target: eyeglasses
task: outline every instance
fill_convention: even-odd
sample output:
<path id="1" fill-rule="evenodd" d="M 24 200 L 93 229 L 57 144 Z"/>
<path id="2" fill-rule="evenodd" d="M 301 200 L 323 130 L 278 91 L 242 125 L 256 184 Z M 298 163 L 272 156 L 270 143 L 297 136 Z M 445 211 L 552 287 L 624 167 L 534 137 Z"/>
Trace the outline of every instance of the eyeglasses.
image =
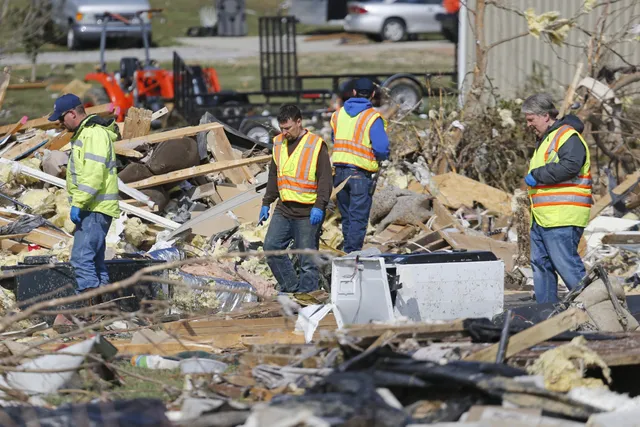
<path id="1" fill-rule="evenodd" d="M 65 116 L 70 112 L 73 110 L 68 110 L 62 114 L 59 118 L 58 121 L 61 123 L 65 122 L 64 121 Z"/>

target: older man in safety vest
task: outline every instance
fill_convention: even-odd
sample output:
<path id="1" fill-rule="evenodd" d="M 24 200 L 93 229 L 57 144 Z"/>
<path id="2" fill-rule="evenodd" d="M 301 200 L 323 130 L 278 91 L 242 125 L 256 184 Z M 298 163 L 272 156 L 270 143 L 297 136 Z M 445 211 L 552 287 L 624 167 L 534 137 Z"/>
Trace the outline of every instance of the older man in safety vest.
<path id="1" fill-rule="evenodd" d="M 286 105 L 281 108 L 277 117 L 281 131 L 273 140 L 273 157 L 269 170 L 268 184 L 258 222 L 263 222 L 269 218 L 270 205 L 279 197 L 279 200 L 275 208 L 263 246 L 265 251 L 286 250 L 293 241 L 293 249 L 318 249 L 322 223 L 332 190 L 332 170 L 327 147 L 323 139 L 303 128 L 301 111 L 294 105 Z M 318 289 L 319 273 L 312 255 L 299 255 L 300 267 L 300 275 L 296 274 L 293 264 L 288 255 L 267 256 L 267 261 L 277 281 L 282 292 L 296 292 L 307 293 Z"/>
<path id="2" fill-rule="evenodd" d="M 55 101 L 53 114 L 49 117 L 49 121 L 59 121 L 62 126 L 74 134 L 71 139 L 71 150 L 66 173 L 66 183 L 71 207 L 70 216 L 76 227 L 70 261 L 75 271 L 78 293 L 110 283 L 108 272 L 105 265 L 106 236 L 113 218 L 119 218 L 117 170 L 114 141 L 119 138 L 119 132 L 114 119 L 108 121 L 95 115 L 87 115 L 80 99 L 74 94 L 64 94 Z M 91 303 L 99 303 L 102 298 L 96 298 Z"/>
<path id="3" fill-rule="evenodd" d="M 330 123 L 333 131 L 334 146 L 331 159 L 336 170 L 334 181 L 336 187 L 349 178 L 345 186 L 337 195 L 338 206 L 342 217 L 342 227 L 344 239 L 343 251 L 347 253 L 361 250 L 365 239 L 372 202 L 372 175 L 379 170 L 379 162 L 389 157 L 389 143 L 383 118 L 372 106 L 371 101 L 375 95 L 374 85 L 369 79 L 361 78 L 355 82 L 353 93 L 354 97 L 347 100 L 342 108 L 333 113 Z"/>
<path id="4" fill-rule="evenodd" d="M 528 127 L 532 129 L 538 138 L 537 147 L 530 162 L 529 172 L 524 181 L 528 185 L 531 204 L 531 263 L 533 271 L 535 296 L 538 303 L 557 302 L 557 274 L 559 274 L 566 286 L 570 289 L 574 288 L 585 275 L 585 268 L 577 250 L 584 229 L 588 224 L 592 202 L 590 163 L 590 156 L 588 146 L 581 135 L 584 125 L 577 117 L 571 115 L 558 119 L 558 112 L 548 94 L 535 94 L 526 99 L 522 106 L 522 111 L 525 115 Z"/>

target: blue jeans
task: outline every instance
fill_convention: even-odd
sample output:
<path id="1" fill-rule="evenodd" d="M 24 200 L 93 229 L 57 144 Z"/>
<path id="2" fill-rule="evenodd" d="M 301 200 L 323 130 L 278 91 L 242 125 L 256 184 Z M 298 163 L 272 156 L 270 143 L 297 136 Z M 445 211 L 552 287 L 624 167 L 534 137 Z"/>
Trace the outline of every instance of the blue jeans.
<path id="1" fill-rule="evenodd" d="M 347 253 L 361 250 L 363 245 L 366 234 L 372 202 L 372 196 L 368 194 L 372 184 L 372 179 L 371 174 L 360 169 L 355 169 L 337 166 L 334 178 L 334 187 L 336 187 L 346 179 L 351 177 L 343 189 L 337 193 L 337 202 L 342 218 L 342 229 L 344 238 L 343 251 Z"/>
<path id="2" fill-rule="evenodd" d="M 265 251 L 283 250 L 287 249 L 293 240 L 293 249 L 318 249 L 322 223 L 316 225 L 312 225 L 309 218 L 299 219 L 290 219 L 283 216 L 277 209 L 273 215 L 265 238 L 263 247 Z M 319 272 L 312 255 L 297 255 L 300 262 L 300 275 L 296 274 L 293 263 L 288 255 L 267 256 L 267 262 L 280 287 L 279 291 L 290 293 L 298 292 L 306 293 L 318 290 L 319 278 Z"/>
<path id="3" fill-rule="evenodd" d="M 78 293 L 91 288 L 96 288 L 102 285 L 110 283 L 108 272 L 105 264 L 106 236 L 112 221 L 112 217 L 98 212 L 93 212 L 81 211 L 81 223 L 76 228 L 70 262 L 74 269 L 76 278 Z"/>
<path id="4" fill-rule="evenodd" d="M 577 250 L 584 228 L 571 226 L 547 228 L 539 226 L 534 220 L 530 234 L 531 250 L 531 262 L 533 273 L 534 287 L 537 303 L 553 303 L 558 302 L 557 289 L 557 273 L 561 276 L 565 284 L 570 290 L 574 288 L 586 274 L 585 268 Z"/>

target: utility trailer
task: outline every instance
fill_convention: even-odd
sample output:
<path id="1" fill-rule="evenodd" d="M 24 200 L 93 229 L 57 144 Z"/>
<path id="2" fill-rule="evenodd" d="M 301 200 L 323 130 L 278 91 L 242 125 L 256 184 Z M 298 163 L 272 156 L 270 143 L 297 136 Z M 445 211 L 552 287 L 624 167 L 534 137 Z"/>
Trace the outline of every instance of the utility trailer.
<path id="1" fill-rule="evenodd" d="M 434 77 L 449 77 L 455 82 L 457 77 L 455 72 L 433 73 L 427 71 L 405 72 L 391 74 L 377 73 L 327 74 L 300 75 L 298 68 L 296 36 L 296 18 L 292 16 L 259 18 L 260 68 L 260 90 L 251 92 L 221 91 L 213 93 L 192 83 L 200 78 L 201 71 L 196 67 L 189 66 L 175 52 L 173 65 L 174 85 L 174 109 L 191 124 L 197 124 L 204 113 L 209 112 L 221 121 L 237 129 L 253 139 L 268 142 L 273 133 L 270 124 L 275 109 L 284 102 L 295 103 L 300 106 L 304 116 L 309 117 L 326 118 L 343 102 L 349 97 L 355 80 L 361 77 L 369 78 L 381 87 L 385 97 L 374 100 L 374 104 L 379 105 L 388 98 L 405 109 L 412 109 L 426 96 L 437 96 L 443 92 L 452 92 L 449 88 L 432 89 L 431 83 Z M 318 86 L 318 81 L 330 81 L 330 87 Z M 260 103 L 251 101 L 260 96 Z"/>

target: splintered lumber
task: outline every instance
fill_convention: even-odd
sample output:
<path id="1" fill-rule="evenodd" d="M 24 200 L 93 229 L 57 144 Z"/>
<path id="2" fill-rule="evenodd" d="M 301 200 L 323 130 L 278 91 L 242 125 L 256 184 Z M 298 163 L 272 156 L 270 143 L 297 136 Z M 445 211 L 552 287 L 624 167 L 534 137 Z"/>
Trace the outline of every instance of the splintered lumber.
<path id="1" fill-rule="evenodd" d="M 148 135 L 150 131 L 153 111 L 141 108 L 131 107 L 127 112 L 124 123 L 123 139 L 130 139 Z"/>
<path id="2" fill-rule="evenodd" d="M 49 140 L 40 150 L 48 149 L 52 151 L 59 150 L 66 146 L 70 141 L 74 133 L 66 131 L 62 131 L 57 135 Z"/>
<path id="3" fill-rule="evenodd" d="M 49 138 L 50 137 L 43 132 L 36 135 L 32 138 L 28 140 L 18 144 L 11 149 L 6 152 L 2 154 L 2 157 L 13 160 L 19 160 L 22 158 L 34 153 L 35 151 L 46 143 Z"/>
<path id="4" fill-rule="evenodd" d="M 626 179 L 612 190 L 615 194 L 619 195 L 623 194 L 634 186 L 639 181 L 640 177 L 640 171 L 637 171 L 632 174 L 627 176 Z M 596 217 L 607 207 L 612 203 L 612 199 L 610 193 L 608 193 L 598 200 L 591 208 L 590 216 L 590 220 L 592 220 Z"/>
<path id="5" fill-rule="evenodd" d="M 130 155 L 140 144 L 156 144 L 168 140 L 180 138 L 197 134 L 201 132 L 209 131 L 224 126 L 219 123 L 209 123 L 201 125 L 186 127 L 169 131 L 161 132 L 150 135 L 119 141 L 115 143 L 116 154 L 125 156 Z"/>
<path id="6" fill-rule="evenodd" d="M 12 125 L 7 125 L 0 128 L 0 133 L 5 135 L 0 139 L 0 140 L 4 141 L 4 140 L 17 132 L 22 128 L 28 123 L 28 118 L 27 116 L 23 116 L 20 121 Z"/>
<path id="7" fill-rule="evenodd" d="M 9 67 L 5 67 L 3 72 L 0 76 L 0 108 L 2 107 L 6 93 L 6 91 L 9 85 L 11 73 L 11 68 Z"/>
<path id="8" fill-rule="evenodd" d="M 214 159 L 218 162 L 234 160 L 238 159 L 227 137 L 223 127 L 222 126 L 207 133 L 207 146 L 209 150 L 213 155 Z M 227 170 L 224 174 L 233 184 L 241 184 L 252 179 L 252 175 L 247 167 L 240 168 Z"/>
<path id="9" fill-rule="evenodd" d="M 49 121 L 48 116 L 27 121 L 24 125 L 24 129 L 32 128 L 36 128 L 45 130 L 48 129 L 59 128 L 59 122 L 53 122 Z M 111 114 L 114 110 L 114 105 L 110 103 L 92 107 L 86 109 L 87 114 L 96 114 L 102 116 Z M 11 130 L 14 125 L 7 125 L 0 127 L 0 134 L 5 134 Z"/>
<path id="10" fill-rule="evenodd" d="M 577 308 L 573 308 L 559 314 L 522 331 L 510 337 L 506 351 L 505 358 L 508 358 L 520 352 L 552 338 L 557 335 L 569 330 L 574 329 L 584 323 L 588 322 L 589 318 L 586 312 Z M 499 344 L 497 343 L 474 353 L 464 359 L 468 361 L 495 362 Z"/>
<path id="11" fill-rule="evenodd" d="M 261 156 L 238 160 L 211 163 L 197 166 L 156 176 L 128 184 L 131 188 L 147 188 L 168 183 L 181 181 L 195 177 L 223 171 L 239 167 L 262 162 L 270 161 L 271 157 L 270 155 Z"/>
<path id="12" fill-rule="evenodd" d="M 31 243 L 36 244 L 44 248 L 50 249 L 57 244 L 68 239 L 69 238 L 62 233 L 55 230 L 49 229 L 45 227 L 40 227 L 33 230 L 24 237 L 25 240 Z M 0 226 L 6 226 L 14 221 L 3 217 L 0 217 Z"/>
<path id="13" fill-rule="evenodd" d="M 155 214 L 148 212 L 143 209 L 119 201 L 119 206 L 122 211 L 139 217 L 148 221 L 162 226 L 167 229 L 172 230 L 179 228 L 181 224 Z M 62 179 L 58 178 L 36 169 L 31 168 L 17 162 L 0 158 L 0 163 L 3 163 L 11 165 L 16 165 L 16 170 L 26 175 L 37 178 L 44 182 L 54 185 L 60 188 L 66 188 L 66 182 Z"/>

